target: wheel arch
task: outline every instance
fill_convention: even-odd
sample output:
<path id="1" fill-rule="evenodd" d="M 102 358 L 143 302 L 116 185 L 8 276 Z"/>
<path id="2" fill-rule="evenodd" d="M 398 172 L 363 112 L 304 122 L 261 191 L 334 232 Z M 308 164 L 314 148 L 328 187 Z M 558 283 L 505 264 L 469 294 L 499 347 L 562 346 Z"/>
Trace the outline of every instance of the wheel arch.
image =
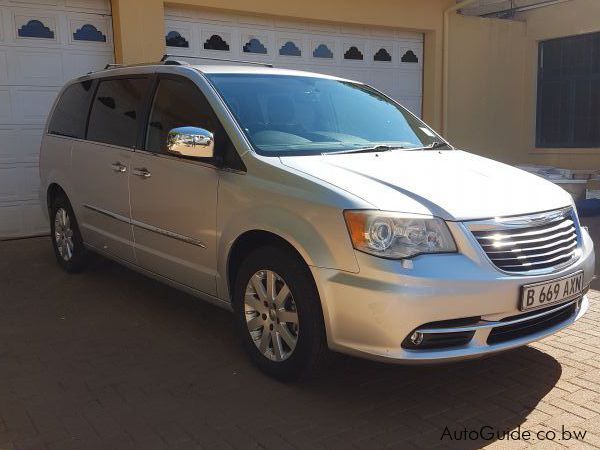
<path id="1" fill-rule="evenodd" d="M 55 182 L 49 183 L 46 193 L 46 203 L 48 210 L 50 209 L 53 201 L 57 196 L 63 194 L 68 200 L 68 196 L 62 186 Z"/>
<path id="2" fill-rule="evenodd" d="M 239 235 L 232 244 L 227 254 L 226 271 L 226 278 L 227 294 L 231 299 L 232 290 L 235 279 L 235 275 L 245 256 L 250 253 L 254 249 L 269 245 L 284 248 L 294 255 L 308 267 L 310 265 L 299 249 L 286 239 L 275 233 L 265 230 L 255 229 L 246 231 Z M 311 272 L 311 277 L 316 287 L 316 283 Z"/>
<path id="3" fill-rule="evenodd" d="M 301 250 L 289 240 L 274 232 L 260 229 L 253 229 L 244 232 L 238 236 L 231 246 L 227 255 L 226 270 L 226 279 L 224 289 L 227 290 L 226 294 L 228 301 L 233 301 L 233 288 L 237 271 L 245 256 L 254 249 L 271 245 L 286 249 L 302 263 L 306 268 L 319 302 L 319 307 L 324 326 L 325 339 L 329 342 L 329 313 L 323 301 L 322 292 L 318 285 L 310 263 L 308 259 L 304 257 Z"/>

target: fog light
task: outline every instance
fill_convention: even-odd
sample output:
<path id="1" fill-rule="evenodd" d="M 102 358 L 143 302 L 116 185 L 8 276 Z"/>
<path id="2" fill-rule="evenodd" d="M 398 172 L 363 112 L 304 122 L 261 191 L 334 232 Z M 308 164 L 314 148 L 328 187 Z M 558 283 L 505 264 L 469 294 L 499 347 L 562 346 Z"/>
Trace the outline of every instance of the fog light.
<path id="1" fill-rule="evenodd" d="M 424 336 L 422 333 L 418 332 L 414 332 L 410 337 L 410 340 L 413 345 L 420 345 L 423 340 Z"/>

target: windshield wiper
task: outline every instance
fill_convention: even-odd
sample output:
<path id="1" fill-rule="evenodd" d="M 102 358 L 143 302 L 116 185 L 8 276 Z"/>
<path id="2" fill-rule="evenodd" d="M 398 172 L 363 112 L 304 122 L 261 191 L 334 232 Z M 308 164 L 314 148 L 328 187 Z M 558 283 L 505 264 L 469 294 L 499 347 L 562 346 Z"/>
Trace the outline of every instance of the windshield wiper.
<path id="1" fill-rule="evenodd" d="M 323 152 L 322 155 L 359 153 L 380 152 L 389 151 L 397 149 L 406 149 L 406 147 L 401 146 L 379 145 L 369 147 L 363 147 L 352 149 L 348 149 L 339 151 L 329 152 Z"/>
<path id="2" fill-rule="evenodd" d="M 448 147 L 451 148 L 449 144 L 445 142 L 437 141 L 435 141 L 425 146 L 412 148 L 408 148 L 408 150 L 425 150 L 436 149 L 444 147 Z"/>

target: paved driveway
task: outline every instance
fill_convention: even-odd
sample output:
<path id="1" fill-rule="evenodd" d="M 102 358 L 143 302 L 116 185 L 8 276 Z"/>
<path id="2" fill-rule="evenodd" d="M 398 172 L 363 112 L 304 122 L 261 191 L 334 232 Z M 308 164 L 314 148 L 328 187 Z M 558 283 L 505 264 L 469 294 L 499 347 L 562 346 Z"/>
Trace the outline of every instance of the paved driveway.
<path id="1" fill-rule="evenodd" d="M 578 324 L 540 343 L 484 360 L 433 367 L 388 366 L 340 356 L 320 378 L 299 384 L 281 384 L 262 375 L 250 365 L 233 335 L 230 314 L 98 257 L 87 272 L 72 277 L 60 271 L 54 261 L 48 238 L 0 242 L 0 449 L 57 449 L 320 448 L 478 448 L 486 444 L 503 448 L 584 446 L 580 440 L 562 440 L 562 431 L 586 431 L 584 443 L 600 447 L 600 292 L 591 291 L 592 309 Z M 534 436 L 531 440 L 451 441 L 447 434 L 486 427 L 485 431 L 518 429 L 547 438 L 543 441 Z"/>

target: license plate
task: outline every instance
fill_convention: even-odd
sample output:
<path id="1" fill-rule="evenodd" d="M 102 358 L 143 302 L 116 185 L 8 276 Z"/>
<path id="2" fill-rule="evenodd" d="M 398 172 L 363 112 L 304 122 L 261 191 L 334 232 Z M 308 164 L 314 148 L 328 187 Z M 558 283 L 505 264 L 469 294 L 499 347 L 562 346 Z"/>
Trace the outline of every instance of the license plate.
<path id="1" fill-rule="evenodd" d="M 523 286 L 521 292 L 521 301 L 520 308 L 522 311 L 535 309 L 577 298 L 582 295 L 583 287 L 583 270 L 574 274 L 552 280 Z"/>

